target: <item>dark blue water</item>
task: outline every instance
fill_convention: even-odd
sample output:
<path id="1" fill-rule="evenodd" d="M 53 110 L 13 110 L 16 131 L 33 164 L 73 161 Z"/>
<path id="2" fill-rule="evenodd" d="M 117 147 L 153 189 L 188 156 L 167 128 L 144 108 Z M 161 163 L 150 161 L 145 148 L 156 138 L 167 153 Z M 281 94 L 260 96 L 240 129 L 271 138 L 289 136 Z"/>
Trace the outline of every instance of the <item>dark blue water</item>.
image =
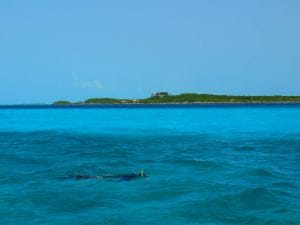
<path id="1" fill-rule="evenodd" d="M 300 224 L 300 105 L 241 105 L 229 106 L 219 105 L 189 106 L 95 107 L 1 107 L 0 115 L 0 224 L 157 224 Z M 100 176 L 110 174 L 138 173 L 140 169 L 144 169 L 148 177 L 129 181 L 121 181 L 117 179 L 61 179 L 64 177 L 82 175 Z"/>

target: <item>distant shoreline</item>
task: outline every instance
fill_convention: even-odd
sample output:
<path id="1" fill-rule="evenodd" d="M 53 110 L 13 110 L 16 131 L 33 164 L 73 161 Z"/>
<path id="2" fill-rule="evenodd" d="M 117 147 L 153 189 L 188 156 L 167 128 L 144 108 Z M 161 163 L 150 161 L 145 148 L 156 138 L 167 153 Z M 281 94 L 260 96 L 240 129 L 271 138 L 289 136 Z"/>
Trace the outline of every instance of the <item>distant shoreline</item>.
<path id="1" fill-rule="evenodd" d="M 102 104 L 178 104 L 240 104 L 260 104 L 258 103 L 267 104 L 272 104 L 276 103 L 279 104 L 296 103 L 300 103 L 300 96 L 281 96 L 277 95 L 273 96 L 242 96 L 224 95 L 204 94 L 190 93 L 186 93 L 175 95 L 170 94 L 167 92 L 159 92 L 151 95 L 150 97 L 142 99 L 128 99 L 106 98 L 93 98 L 80 102 L 72 102 L 65 100 L 55 101 L 52 105 L 79 105 Z"/>
<path id="2" fill-rule="evenodd" d="M 0 109 L 19 108 L 42 108 L 40 109 L 46 108 L 50 109 L 61 108 L 96 108 L 101 107 L 99 108 L 114 107 L 125 107 L 123 108 L 130 107 L 157 107 L 161 106 L 163 107 L 172 106 L 176 107 L 177 106 L 181 107 L 188 106 L 217 106 L 215 107 L 222 106 L 237 106 L 235 107 L 242 106 L 296 106 L 300 106 L 300 102 L 233 102 L 201 102 L 189 103 L 185 103 L 179 102 L 181 103 L 114 103 L 94 104 L 96 103 L 90 104 L 85 103 L 81 104 L 65 104 L 61 105 L 49 104 L 24 104 L 4 105 L 0 105 Z"/>
<path id="3" fill-rule="evenodd" d="M 78 106 L 83 105 L 81 106 L 90 105 L 202 105 L 209 104 L 207 105 L 214 104 L 234 105 L 241 104 L 285 104 L 300 104 L 300 102 L 296 101 L 294 102 L 173 102 L 149 103 L 77 103 L 65 104 L 66 106 Z M 47 105 L 56 105 L 63 106 L 64 104 L 60 105 L 61 104 L 44 104 Z"/>
<path id="4" fill-rule="evenodd" d="M 72 107 L 93 107 L 102 106 L 100 107 L 109 106 L 138 106 L 162 106 L 166 105 L 183 106 L 193 105 L 195 106 L 200 105 L 198 106 L 213 105 L 217 106 L 220 105 L 226 105 L 230 106 L 239 105 L 296 105 L 300 104 L 300 96 L 281 96 L 277 95 L 273 96 L 241 96 L 221 95 L 205 94 L 185 93 L 177 95 L 172 95 L 167 92 L 159 92 L 151 95 L 151 97 L 141 99 L 128 99 L 106 98 L 93 98 L 78 102 L 72 102 L 64 100 L 56 101 L 51 104 L 44 103 L 22 104 L 6 104 L 0 105 L 0 108 L 11 107 L 22 108 L 20 107 L 51 108 L 55 108 L 67 106 Z"/>

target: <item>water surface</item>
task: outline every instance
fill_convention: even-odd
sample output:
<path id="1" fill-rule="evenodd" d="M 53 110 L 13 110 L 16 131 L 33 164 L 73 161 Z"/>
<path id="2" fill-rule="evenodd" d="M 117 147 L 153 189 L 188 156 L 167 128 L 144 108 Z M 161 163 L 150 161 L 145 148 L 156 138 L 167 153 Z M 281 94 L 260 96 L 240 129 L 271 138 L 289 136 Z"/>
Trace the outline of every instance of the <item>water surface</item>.
<path id="1" fill-rule="evenodd" d="M 118 106 L 80 107 L 0 107 L 0 224 L 172 224 L 300 224 L 300 105 L 209 105 L 167 106 L 157 106 L 123 107 Z M 143 168 L 149 177 L 132 181 L 106 180 L 78 180 L 61 178 L 70 175 L 84 174 L 88 175 L 119 174 L 131 172 L 135 173 Z"/>

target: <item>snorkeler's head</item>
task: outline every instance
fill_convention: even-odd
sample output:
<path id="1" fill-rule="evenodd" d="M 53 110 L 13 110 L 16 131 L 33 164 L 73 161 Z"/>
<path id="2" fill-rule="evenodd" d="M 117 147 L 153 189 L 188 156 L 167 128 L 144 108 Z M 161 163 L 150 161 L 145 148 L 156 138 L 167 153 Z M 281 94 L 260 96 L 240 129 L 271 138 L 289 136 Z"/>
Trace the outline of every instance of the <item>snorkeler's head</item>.
<path id="1" fill-rule="evenodd" d="M 81 175 L 77 175 L 76 178 L 78 180 L 83 178 L 83 176 Z"/>

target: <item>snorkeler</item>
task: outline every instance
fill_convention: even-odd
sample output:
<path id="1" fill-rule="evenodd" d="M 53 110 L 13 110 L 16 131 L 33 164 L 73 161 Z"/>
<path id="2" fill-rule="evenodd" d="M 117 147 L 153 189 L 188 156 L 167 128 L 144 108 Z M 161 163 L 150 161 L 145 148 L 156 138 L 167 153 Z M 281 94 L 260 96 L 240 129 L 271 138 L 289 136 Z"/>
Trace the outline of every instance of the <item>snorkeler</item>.
<path id="1" fill-rule="evenodd" d="M 145 175 L 143 168 L 138 174 L 129 174 L 117 175 L 113 175 L 95 176 L 83 175 L 71 176 L 67 178 L 75 178 L 76 180 L 87 179 L 117 179 L 125 181 L 127 181 L 135 179 L 147 177 L 146 173 Z"/>

